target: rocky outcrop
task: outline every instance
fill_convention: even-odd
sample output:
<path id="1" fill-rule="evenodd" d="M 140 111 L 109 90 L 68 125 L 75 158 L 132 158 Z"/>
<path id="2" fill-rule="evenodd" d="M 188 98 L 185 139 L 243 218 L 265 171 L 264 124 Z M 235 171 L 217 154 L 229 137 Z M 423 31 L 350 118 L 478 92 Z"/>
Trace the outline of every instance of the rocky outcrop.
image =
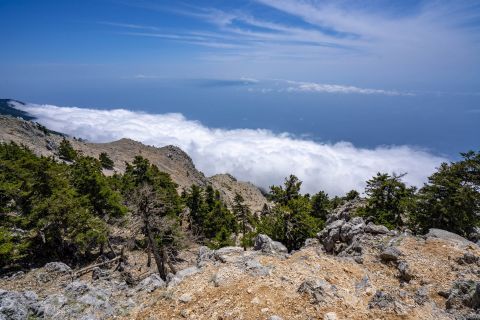
<path id="1" fill-rule="evenodd" d="M 436 238 L 455 242 L 461 245 L 467 246 L 470 245 L 474 246 L 475 244 L 472 242 L 459 235 L 445 230 L 432 228 L 429 231 L 425 236 L 425 238 Z"/>
<path id="2" fill-rule="evenodd" d="M 385 226 L 376 225 L 371 222 L 367 224 L 362 217 L 354 216 L 355 211 L 364 203 L 359 199 L 355 199 L 345 204 L 333 212 L 327 219 L 327 224 L 323 230 L 316 235 L 323 246 L 326 252 L 338 255 L 349 256 L 355 257 L 361 264 L 361 258 L 359 258 L 362 254 L 363 241 L 366 235 L 375 236 L 393 235 Z"/>
<path id="3" fill-rule="evenodd" d="M 38 317 L 43 316 L 43 309 L 39 304 L 37 295 L 31 291 L 24 291 L 20 292 L 12 291 L 8 291 L 0 289 L 0 319 L 17 320 L 25 320 L 30 319 L 34 317 Z"/>
<path id="4" fill-rule="evenodd" d="M 327 304 L 331 303 L 337 296 L 336 291 L 337 291 L 336 287 L 324 280 L 312 279 L 314 280 L 309 280 L 302 282 L 297 291 L 303 294 L 307 294 L 311 299 L 313 303 L 320 304 Z"/>
<path id="5" fill-rule="evenodd" d="M 281 243 L 277 241 L 274 241 L 269 237 L 263 234 L 260 234 L 255 237 L 254 242 L 254 250 L 259 251 L 266 254 L 284 254 L 288 253 L 288 249 Z"/>
<path id="6" fill-rule="evenodd" d="M 267 200 L 258 187 L 257 187 L 251 183 L 239 181 L 236 178 L 229 174 L 218 174 L 208 178 L 208 181 L 212 184 L 213 188 L 220 191 L 220 196 L 231 209 L 233 205 L 236 193 L 241 195 L 252 213 L 255 213 L 261 211 L 264 205 L 268 203 Z"/>

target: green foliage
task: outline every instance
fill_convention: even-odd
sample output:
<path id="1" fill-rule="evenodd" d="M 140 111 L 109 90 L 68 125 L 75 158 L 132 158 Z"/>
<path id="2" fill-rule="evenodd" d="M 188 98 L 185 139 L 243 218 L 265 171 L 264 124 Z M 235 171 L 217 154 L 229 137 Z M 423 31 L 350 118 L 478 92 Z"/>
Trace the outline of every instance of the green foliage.
<path id="1" fill-rule="evenodd" d="M 367 185 L 365 191 L 368 197 L 367 204 L 365 208 L 360 209 L 359 214 L 362 216 L 372 217 L 375 223 L 384 225 L 391 229 L 396 227 L 400 227 L 404 225 L 404 219 L 414 210 L 415 192 L 415 188 L 406 186 L 402 181 L 403 175 L 393 175 L 377 173 L 373 178 L 367 181 Z"/>
<path id="2" fill-rule="evenodd" d="M 329 213 L 331 208 L 331 204 L 328 195 L 324 191 L 320 191 L 311 198 L 311 210 L 310 215 L 323 221 L 325 221 L 327 216 Z"/>
<path id="3" fill-rule="evenodd" d="M 150 164 L 149 160 L 144 158 L 141 156 L 136 156 L 131 164 L 127 162 L 126 170 L 121 180 L 121 186 L 122 194 L 126 197 L 129 195 L 141 186 L 146 184 L 151 185 L 162 202 L 168 204 L 166 214 L 177 216 L 182 211 L 183 205 L 176 189 L 178 185 L 174 183 L 169 174 L 160 171 L 157 166 Z"/>
<path id="4" fill-rule="evenodd" d="M 418 207 L 416 211 L 411 214 L 411 221 L 412 227 L 422 232 L 426 231 L 430 228 L 439 228 L 448 230 L 467 237 L 473 227 L 480 226 L 480 153 L 470 152 L 462 154 L 463 160 L 455 163 L 443 163 L 434 174 L 431 175 L 427 184 L 419 190 L 418 197 Z"/>
<path id="5" fill-rule="evenodd" d="M 120 216 L 125 212 L 120 194 L 112 189 L 107 178 L 102 174 L 97 160 L 87 157 L 77 157 L 77 161 L 71 165 L 55 162 L 52 158 L 38 157 L 26 148 L 12 143 L 7 144 L 3 143 L 0 148 L 0 267 L 26 264 L 33 260 L 38 263 L 52 259 L 77 261 L 88 256 L 107 240 L 107 228 L 104 218 L 111 216 Z"/>
<path id="6" fill-rule="evenodd" d="M 233 213 L 237 220 L 240 224 L 242 235 L 242 244 L 245 251 L 248 243 L 246 239 L 247 233 L 247 229 L 249 224 L 253 224 L 253 219 L 249 207 L 244 203 L 244 199 L 240 194 L 236 193 L 235 195 L 233 208 Z"/>
<path id="7" fill-rule="evenodd" d="M 192 184 L 191 188 L 183 193 L 183 198 L 186 205 L 190 210 L 190 221 L 189 226 L 194 233 L 202 239 L 208 245 L 213 248 L 217 248 L 223 246 L 232 244 L 231 239 L 232 234 L 238 232 L 238 223 L 235 216 L 220 199 L 220 194 L 209 185 L 204 189 Z"/>
<path id="8" fill-rule="evenodd" d="M 113 169 L 114 163 L 107 153 L 103 152 L 99 154 L 99 160 L 102 168 L 106 169 L 111 170 Z"/>
<path id="9" fill-rule="evenodd" d="M 58 153 L 60 158 L 67 161 L 73 161 L 77 158 L 78 154 L 71 144 L 68 140 L 64 138 L 61 142 L 59 146 Z"/>
<path id="10" fill-rule="evenodd" d="M 314 237 L 317 232 L 323 227 L 324 221 L 322 218 L 324 207 L 325 194 L 319 193 L 311 200 L 309 196 L 300 194 L 301 181 L 295 176 L 291 175 L 290 177 L 286 178 L 283 186 L 271 186 L 270 199 L 275 202 L 275 205 L 269 213 L 262 216 L 257 228 L 257 233 L 263 233 L 269 236 L 273 239 L 281 242 L 290 250 L 299 249 L 304 243 L 307 238 Z"/>

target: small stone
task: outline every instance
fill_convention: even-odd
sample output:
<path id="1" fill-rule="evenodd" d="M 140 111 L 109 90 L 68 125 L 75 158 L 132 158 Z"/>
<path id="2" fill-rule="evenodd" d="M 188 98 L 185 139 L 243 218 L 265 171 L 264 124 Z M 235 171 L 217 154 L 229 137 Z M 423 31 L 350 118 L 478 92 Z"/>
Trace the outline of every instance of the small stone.
<path id="1" fill-rule="evenodd" d="M 337 316 L 335 312 L 329 312 L 325 314 L 323 318 L 325 320 L 337 320 Z"/>
<path id="2" fill-rule="evenodd" d="M 271 315 L 273 316 L 270 316 L 268 320 L 282 320 L 284 319 L 276 315 Z"/>
<path id="3" fill-rule="evenodd" d="M 192 299 L 192 297 L 191 296 L 187 294 L 184 294 L 180 296 L 179 299 L 180 302 L 187 303 L 191 301 Z"/>

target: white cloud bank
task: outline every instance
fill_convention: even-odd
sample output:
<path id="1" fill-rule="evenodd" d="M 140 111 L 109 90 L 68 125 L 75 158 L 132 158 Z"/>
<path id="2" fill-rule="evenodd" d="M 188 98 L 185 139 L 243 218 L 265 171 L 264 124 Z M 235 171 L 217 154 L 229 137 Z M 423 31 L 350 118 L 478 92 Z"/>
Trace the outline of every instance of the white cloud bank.
<path id="1" fill-rule="evenodd" d="M 408 173 L 405 179 L 409 184 L 421 186 L 426 179 L 444 159 L 408 146 L 380 147 L 373 149 L 358 148 L 347 142 L 331 144 L 298 139 L 288 134 L 276 134 L 266 130 L 238 129 L 232 130 L 209 128 L 196 121 L 187 120 L 182 114 L 150 114 L 119 109 L 109 110 L 86 109 L 82 108 L 28 104 L 17 108 L 28 112 L 38 118 L 38 122 L 52 129 L 96 142 L 106 142 L 124 138 L 130 138 L 150 145 L 161 146 L 170 144 L 179 146 L 191 156 L 197 167 L 207 175 L 229 172 L 241 180 L 247 180 L 263 187 L 282 183 L 285 176 L 293 173 L 303 180 L 303 191 L 312 193 L 323 189 L 331 195 L 340 195 L 352 189 L 363 190 L 365 181 L 379 171 L 384 172 Z"/>

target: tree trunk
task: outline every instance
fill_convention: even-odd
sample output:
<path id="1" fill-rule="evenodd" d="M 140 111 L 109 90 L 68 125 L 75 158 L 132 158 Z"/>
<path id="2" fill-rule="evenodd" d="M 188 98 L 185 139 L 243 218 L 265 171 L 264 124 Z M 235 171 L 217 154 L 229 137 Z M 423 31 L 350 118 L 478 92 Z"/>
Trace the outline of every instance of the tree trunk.
<path id="1" fill-rule="evenodd" d="M 151 265 L 151 248 L 149 244 L 147 246 L 147 267 L 150 267 Z"/>
<path id="2" fill-rule="evenodd" d="M 153 255 L 155 260 L 160 277 L 165 281 L 167 277 L 166 278 L 167 275 L 164 261 L 156 244 L 151 231 L 149 225 L 147 221 L 145 221 L 146 223 L 146 228 L 149 245 L 152 250 Z"/>

